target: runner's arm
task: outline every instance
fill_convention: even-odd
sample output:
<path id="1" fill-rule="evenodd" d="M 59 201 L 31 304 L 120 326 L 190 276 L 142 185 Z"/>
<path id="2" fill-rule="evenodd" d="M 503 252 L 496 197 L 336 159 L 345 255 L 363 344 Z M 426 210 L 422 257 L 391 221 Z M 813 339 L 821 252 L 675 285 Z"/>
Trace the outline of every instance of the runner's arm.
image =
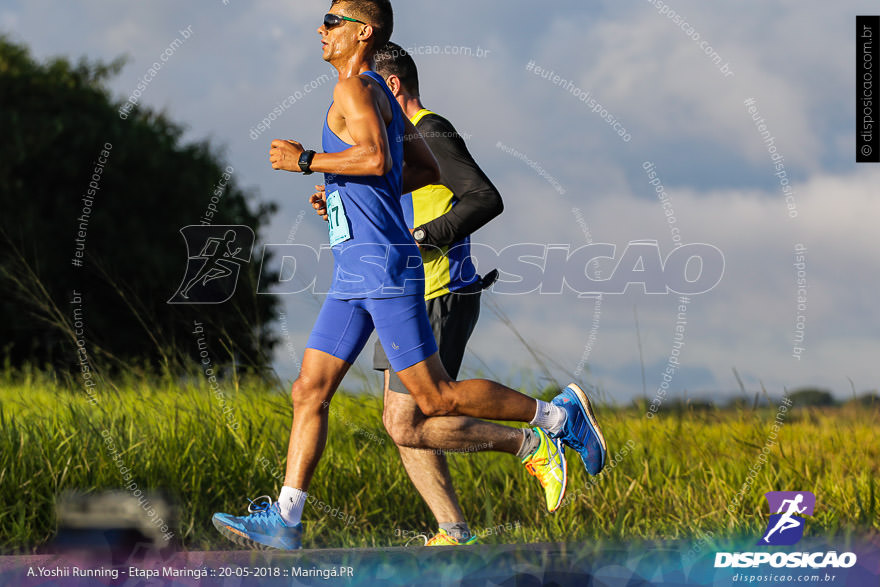
<path id="1" fill-rule="evenodd" d="M 441 163 L 441 174 L 440 183 L 450 189 L 458 201 L 450 211 L 418 227 L 425 230 L 426 236 L 421 243 L 439 247 L 452 245 L 485 225 L 503 211 L 503 203 L 499 192 L 471 156 L 462 138 L 448 121 L 438 115 L 427 115 L 419 122 L 419 128 L 431 150 Z"/>
<path id="2" fill-rule="evenodd" d="M 404 140 L 404 156 L 402 193 L 405 194 L 438 181 L 440 177 L 440 170 L 437 160 L 424 139 L 419 132 L 408 119 L 405 119 Z"/>
<path id="3" fill-rule="evenodd" d="M 392 162 L 386 127 L 374 94 L 371 88 L 372 82 L 357 76 L 339 82 L 334 90 L 334 102 L 345 122 L 353 143 L 349 148 L 337 153 L 316 153 L 309 168 L 314 172 L 331 173 L 358 176 L 383 176 L 392 168 Z M 274 169 L 281 169 L 291 171 L 299 171 L 298 160 L 303 150 L 302 145 L 295 141 L 273 140 L 270 151 L 270 160 Z"/>

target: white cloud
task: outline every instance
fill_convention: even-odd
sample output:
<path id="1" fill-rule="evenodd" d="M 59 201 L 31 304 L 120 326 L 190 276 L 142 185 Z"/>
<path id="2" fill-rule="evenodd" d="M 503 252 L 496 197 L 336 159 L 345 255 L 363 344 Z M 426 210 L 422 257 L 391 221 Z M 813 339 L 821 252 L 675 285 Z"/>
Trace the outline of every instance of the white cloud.
<path id="1" fill-rule="evenodd" d="M 577 81 L 582 89 L 589 90 L 630 129 L 638 145 L 655 147 L 670 140 L 707 140 L 746 156 L 753 162 L 760 162 L 763 154 L 756 132 L 741 103 L 748 96 L 758 99 L 762 113 L 790 157 L 809 169 L 816 163 L 819 153 L 819 142 L 810 108 L 810 80 L 793 77 L 790 72 L 769 67 L 762 55 L 765 44 L 752 35 L 747 39 L 735 36 L 739 29 L 726 27 L 727 20 L 718 17 L 716 5 L 691 4 L 679 9 L 699 37 L 699 43 L 693 40 L 671 20 L 661 15 L 646 1 L 622 15 L 600 20 L 586 30 L 580 20 L 559 16 L 550 29 L 542 33 L 541 53 L 538 60 L 564 77 Z M 735 74 L 726 78 L 698 44 L 704 40 L 722 57 L 721 65 L 728 63 Z M 779 55 L 795 61 L 800 44 L 774 48 Z M 739 14 L 738 20 L 758 24 L 766 14 L 757 11 Z M 810 64 L 819 71 L 826 63 Z"/>
<path id="2" fill-rule="evenodd" d="M 871 362 L 862 361 L 865 352 L 880 353 L 880 342 L 870 339 L 880 319 L 875 299 L 880 282 L 880 261 L 875 253 L 880 244 L 874 222 L 880 215 L 880 204 L 873 188 L 880 180 L 880 170 L 862 166 L 848 176 L 818 175 L 798 187 L 800 216 L 790 220 L 780 197 L 772 193 L 728 190 L 704 193 L 666 186 L 685 242 L 707 242 L 719 247 L 726 257 L 726 271 L 721 284 L 709 293 L 693 297 L 688 310 L 687 345 L 683 366 L 710 370 L 719 386 L 729 378 L 731 366 L 761 378 L 768 386 L 777 389 L 816 382 L 832 385 L 842 394 L 845 380 L 832 374 L 844 373 L 867 384 L 876 376 Z M 630 366 L 637 358 L 632 305 L 637 304 L 646 365 L 664 360 L 669 351 L 675 318 L 675 295 L 666 300 L 631 292 L 625 296 L 606 296 L 602 306 L 601 328 L 591 363 L 599 374 Z M 573 371 L 584 349 L 594 307 L 570 295 L 556 296 L 497 297 L 528 339 Z M 594 200 L 585 210 L 619 246 L 631 240 L 656 238 L 665 252 L 672 248 L 660 203 L 629 195 Z M 793 359 L 792 350 L 798 309 L 794 245 L 806 244 L 807 308 L 803 359 Z M 481 355 L 513 364 L 529 360 L 527 353 L 509 345 L 503 327 L 496 325 L 491 332 L 475 335 L 486 345 Z M 504 219 L 509 234 L 525 234 L 537 242 L 560 242 L 542 210 L 533 222 L 523 218 Z M 846 340 L 856 339 L 864 352 L 846 353 Z M 631 387 L 615 390 L 629 397 L 640 391 Z"/>

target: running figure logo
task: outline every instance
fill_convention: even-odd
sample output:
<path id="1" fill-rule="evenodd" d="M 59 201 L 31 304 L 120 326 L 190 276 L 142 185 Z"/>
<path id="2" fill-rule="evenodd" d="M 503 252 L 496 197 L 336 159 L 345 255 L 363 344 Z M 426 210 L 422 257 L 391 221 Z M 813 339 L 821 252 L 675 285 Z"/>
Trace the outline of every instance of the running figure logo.
<path id="1" fill-rule="evenodd" d="M 758 545 L 792 545 L 798 542 L 803 536 L 805 521 L 799 514 L 806 515 L 813 515 L 816 498 L 811 492 L 803 491 L 799 492 L 767 492 L 765 496 L 770 507 L 771 516 L 765 533 Z"/>
<path id="2" fill-rule="evenodd" d="M 168 300 L 168 304 L 217 304 L 226 302 L 234 295 L 242 264 L 250 262 L 255 237 L 253 230 L 249 226 L 237 225 L 218 226 L 192 225 L 181 229 L 187 248 L 188 261 L 185 275 L 176 293 Z"/>

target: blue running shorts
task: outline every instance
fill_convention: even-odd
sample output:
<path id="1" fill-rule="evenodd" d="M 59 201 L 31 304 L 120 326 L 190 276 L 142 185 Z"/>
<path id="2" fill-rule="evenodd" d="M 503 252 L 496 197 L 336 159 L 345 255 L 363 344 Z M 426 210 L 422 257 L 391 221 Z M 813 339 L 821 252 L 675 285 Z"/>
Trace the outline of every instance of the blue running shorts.
<path id="1" fill-rule="evenodd" d="M 437 346 L 422 294 L 384 298 L 360 298 L 344 300 L 327 297 L 321 309 L 306 346 L 329 354 L 352 364 L 360 353 L 375 328 L 393 369 L 398 372 L 420 362 L 437 352 Z"/>

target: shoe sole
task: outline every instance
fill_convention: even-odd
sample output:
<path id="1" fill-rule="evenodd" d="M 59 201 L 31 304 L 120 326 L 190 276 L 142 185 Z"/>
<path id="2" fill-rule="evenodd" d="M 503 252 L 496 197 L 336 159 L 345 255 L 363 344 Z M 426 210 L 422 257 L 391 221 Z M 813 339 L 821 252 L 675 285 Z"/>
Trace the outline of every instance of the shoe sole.
<path id="1" fill-rule="evenodd" d="M 281 550 L 281 551 L 301 549 L 301 545 L 298 549 L 286 549 L 263 544 L 241 534 L 236 530 L 214 518 L 212 521 L 216 529 L 226 538 L 234 543 L 249 549 L 264 551 L 275 550 Z"/>
<path id="2" fill-rule="evenodd" d="M 578 398 L 585 413 L 592 429 L 599 441 L 602 451 L 602 461 L 598 471 L 594 475 L 599 474 L 605 467 L 607 452 L 607 444 L 599 426 L 592 408 L 591 402 L 582 389 L 576 383 L 570 383 L 567 387 L 573 391 Z"/>
<path id="3" fill-rule="evenodd" d="M 558 510 L 565 496 L 567 485 L 567 461 L 565 457 L 565 446 L 559 441 L 552 439 L 551 440 L 548 435 L 548 441 L 554 443 L 562 458 L 563 471 L 562 490 L 558 500 L 553 509 L 548 509 L 549 513 L 553 513 Z"/>

